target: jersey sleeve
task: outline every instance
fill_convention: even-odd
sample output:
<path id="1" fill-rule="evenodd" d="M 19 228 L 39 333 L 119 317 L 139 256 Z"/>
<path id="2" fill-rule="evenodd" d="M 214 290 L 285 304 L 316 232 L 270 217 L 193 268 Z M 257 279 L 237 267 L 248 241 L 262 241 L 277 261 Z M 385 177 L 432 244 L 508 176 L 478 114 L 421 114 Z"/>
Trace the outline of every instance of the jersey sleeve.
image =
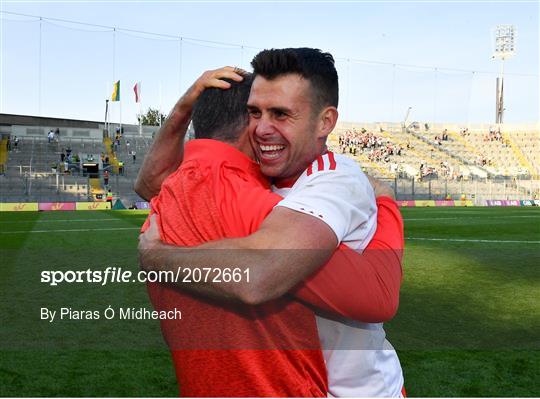
<path id="1" fill-rule="evenodd" d="M 395 315 L 399 302 L 399 291 L 402 279 L 402 259 L 404 242 L 403 227 L 403 221 L 397 203 L 389 197 L 379 197 L 377 201 L 378 210 L 377 223 L 377 229 L 373 238 L 362 254 L 352 250 L 345 245 L 341 245 L 328 262 L 306 281 L 298 285 L 292 292 L 296 298 L 313 306 L 324 312 L 364 322 L 375 323 L 387 321 Z"/>
<path id="2" fill-rule="evenodd" d="M 348 241 L 355 242 L 351 246 L 355 249 L 364 249 L 373 234 L 375 227 L 376 206 L 373 190 L 366 177 L 358 166 L 354 168 L 339 165 L 335 170 L 325 170 L 302 175 L 284 199 L 280 201 L 277 205 L 310 215 L 324 221 L 334 232 L 338 242 Z"/>

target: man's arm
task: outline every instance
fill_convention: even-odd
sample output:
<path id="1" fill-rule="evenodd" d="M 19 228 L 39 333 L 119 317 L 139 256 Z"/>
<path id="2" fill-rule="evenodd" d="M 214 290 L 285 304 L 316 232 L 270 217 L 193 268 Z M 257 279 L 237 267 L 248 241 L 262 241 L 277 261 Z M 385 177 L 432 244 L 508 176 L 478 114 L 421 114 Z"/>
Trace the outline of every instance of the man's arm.
<path id="1" fill-rule="evenodd" d="M 243 277 L 241 282 L 214 282 L 211 278 L 206 281 L 186 283 L 177 282 L 178 287 L 195 293 L 212 297 L 239 301 L 250 304 L 259 304 L 281 296 L 324 264 L 331 256 L 338 244 L 337 237 L 327 224 L 311 216 L 282 207 L 276 207 L 264 221 L 258 231 L 247 237 L 213 241 L 196 247 L 184 248 L 164 244 L 160 241 L 154 214 L 151 219 L 150 226 L 139 238 L 139 254 L 141 266 L 146 270 L 163 270 L 176 272 L 178 268 L 191 271 L 210 267 L 219 269 L 238 268 Z M 248 269 L 249 283 L 245 278 Z"/>
<path id="2" fill-rule="evenodd" d="M 220 79 L 226 78 L 238 81 L 242 80 L 242 70 L 230 67 L 225 67 L 218 69 L 204 72 L 178 101 L 173 108 L 155 138 L 149 151 L 145 157 L 134 186 L 135 192 L 144 199 L 148 201 L 159 193 L 163 181 L 180 166 L 183 159 L 183 149 L 184 139 L 190 122 L 193 105 L 202 92 L 207 88 L 213 87 L 225 89 L 230 88 L 230 83 Z"/>
<path id="3" fill-rule="evenodd" d="M 289 230 L 276 229 L 282 233 L 267 241 L 268 236 L 263 229 L 246 239 L 231 239 L 212 242 L 196 248 L 180 248 L 160 243 L 156 223 L 153 219 L 150 228 L 154 230 L 154 248 L 144 242 L 145 250 L 140 252 L 142 264 L 149 270 L 176 270 L 176 265 L 184 269 L 236 267 L 241 268 L 242 281 L 235 283 L 199 283 L 179 284 L 180 288 L 207 296 L 253 304 L 258 304 L 278 297 L 293 288 L 290 293 L 302 301 L 331 315 L 344 317 L 359 321 L 376 323 L 390 320 L 397 312 L 402 275 L 403 233 L 403 222 L 396 202 L 387 193 L 377 199 L 378 210 L 377 231 L 365 251 L 360 254 L 342 244 L 326 264 L 317 270 L 333 250 L 319 249 L 287 250 L 269 249 L 278 242 L 283 247 L 297 240 L 289 240 L 289 234 L 297 234 L 305 238 L 304 221 L 320 221 L 307 215 L 297 214 L 285 208 L 277 208 L 284 214 L 273 216 L 265 228 L 271 231 L 282 222 L 281 217 L 286 218 L 295 229 Z M 315 232 L 321 227 L 315 224 L 310 235 L 316 241 L 315 245 L 321 242 Z M 250 270 L 250 282 L 246 284 L 244 272 L 246 268 Z M 149 240 L 148 232 L 141 236 L 141 240 Z M 314 244 L 308 240 L 303 242 L 307 247 Z"/>
<path id="4" fill-rule="evenodd" d="M 212 297 L 232 299 L 255 304 L 279 297 L 311 274 L 329 259 L 338 242 L 335 232 L 323 221 L 310 215 L 282 207 L 276 207 L 264 221 L 258 231 L 248 237 L 216 241 L 192 248 L 180 248 L 163 244 L 159 239 L 156 221 L 151 219 L 150 228 L 140 236 L 139 250 L 141 266 L 148 270 L 169 270 L 176 271 L 179 267 L 185 270 L 209 267 L 221 269 L 229 267 L 237 267 L 243 271 L 249 269 L 251 279 L 248 284 L 245 279 L 236 283 L 214 283 L 210 281 L 185 285 L 179 284 L 180 288 Z M 391 191 L 386 192 L 379 190 L 387 195 L 392 195 Z"/>
<path id="5" fill-rule="evenodd" d="M 397 204 L 388 193 L 383 196 L 377 197 L 377 205 L 378 209 L 376 233 L 362 254 L 354 251 L 342 244 L 327 263 L 309 278 L 291 291 L 294 296 L 304 302 L 332 315 L 336 315 L 363 322 L 375 323 L 389 321 L 395 314 L 399 304 L 399 294 L 402 278 L 402 261 L 404 237 L 403 232 L 403 221 Z"/>

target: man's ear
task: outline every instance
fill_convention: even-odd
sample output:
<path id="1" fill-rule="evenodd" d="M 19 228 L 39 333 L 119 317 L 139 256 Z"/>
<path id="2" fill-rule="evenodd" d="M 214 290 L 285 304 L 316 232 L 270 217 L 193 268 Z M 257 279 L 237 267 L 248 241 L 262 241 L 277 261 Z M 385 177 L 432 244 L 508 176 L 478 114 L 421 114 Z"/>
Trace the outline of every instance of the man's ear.
<path id="1" fill-rule="evenodd" d="M 326 138 L 333 130 L 337 122 L 338 118 L 338 112 L 336 108 L 337 107 L 329 106 L 322 110 L 320 114 L 319 121 L 318 138 Z"/>

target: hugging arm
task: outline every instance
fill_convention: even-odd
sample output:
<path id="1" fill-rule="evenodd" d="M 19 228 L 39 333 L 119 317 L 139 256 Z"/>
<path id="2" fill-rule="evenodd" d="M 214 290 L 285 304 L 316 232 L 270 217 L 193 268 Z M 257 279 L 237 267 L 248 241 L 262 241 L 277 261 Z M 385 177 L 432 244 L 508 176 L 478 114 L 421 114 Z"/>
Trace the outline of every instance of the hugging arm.
<path id="1" fill-rule="evenodd" d="M 231 84 L 220 78 L 227 78 L 238 81 L 244 79 L 233 67 L 226 67 L 204 72 L 177 102 L 157 134 L 148 153 L 145 157 L 134 186 L 135 192 L 144 199 L 149 201 L 159 193 L 163 181 L 181 165 L 183 159 L 184 140 L 191 118 L 194 103 L 203 91 L 207 88 L 213 87 L 225 89 L 229 88 Z"/>
<path id="2" fill-rule="evenodd" d="M 283 207 L 276 207 L 265 220 L 257 232 L 245 238 L 214 241 L 195 248 L 181 248 L 165 245 L 159 241 L 159 236 L 151 238 L 144 233 L 141 237 L 140 253 L 142 266 L 147 269 L 174 270 L 178 267 L 192 269 L 210 266 L 219 268 L 228 267 L 239 267 L 242 271 L 250 269 L 250 281 L 214 284 L 207 282 L 179 286 L 184 289 L 217 298 L 224 298 L 254 304 L 261 303 L 280 296 L 294 287 L 293 294 L 299 299 L 324 311 L 337 315 L 367 322 L 378 322 L 388 320 L 395 313 L 399 299 L 399 289 L 401 281 L 401 257 L 403 245 L 403 226 L 400 214 L 390 188 L 377 186 L 372 180 L 376 194 L 383 196 L 376 201 L 379 208 L 377 231 L 363 255 L 342 246 L 333 255 L 329 262 L 307 280 L 306 277 L 312 274 L 329 259 L 337 243 L 337 237 L 326 223 L 312 216 Z M 305 283 L 295 286 L 305 279 Z"/>
<path id="3" fill-rule="evenodd" d="M 215 282 L 211 279 L 187 284 L 177 283 L 179 287 L 188 291 L 208 296 L 233 300 L 251 304 L 258 304 L 281 296 L 320 267 L 329 259 L 337 245 L 337 239 L 332 230 L 323 222 L 305 214 L 281 207 L 276 207 L 264 221 L 258 231 L 247 237 L 227 239 L 206 243 L 197 247 L 183 248 L 161 243 L 156 235 L 157 231 L 156 220 L 152 220 L 148 231 L 141 236 L 139 248 L 140 262 L 144 269 L 175 271 L 179 268 L 186 270 L 203 269 L 208 267 L 220 269 L 235 268 L 241 270 L 242 280 L 238 282 Z M 249 281 L 244 277 L 249 273 Z"/>
<path id="4" fill-rule="evenodd" d="M 395 315 L 399 304 L 399 293 L 402 277 L 402 262 L 404 238 L 403 233 L 403 221 L 396 202 L 390 196 L 379 196 L 377 200 L 378 213 L 377 218 L 377 231 L 363 253 L 359 253 L 348 248 L 342 244 L 327 263 L 312 276 L 294 288 L 291 292 L 295 297 L 325 312 L 355 320 L 374 323 L 388 321 Z"/>
<path id="5" fill-rule="evenodd" d="M 220 268 L 232 266 L 250 270 L 250 281 L 243 280 L 237 283 L 200 283 L 180 284 L 180 288 L 204 295 L 252 304 L 262 303 L 282 295 L 288 291 L 297 298 L 318 309 L 331 314 L 365 322 L 383 322 L 392 318 L 397 310 L 402 274 L 401 264 L 403 251 L 403 222 L 396 202 L 388 196 L 377 197 L 378 215 L 376 233 L 364 252 L 360 254 L 342 245 L 333 253 L 334 237 L 323 223 L 310 216 L 279 207 L 268 216 L 258 232 L 245 238 L 214 241 L 195 248 L 181 248 L 162 244 L 158 237 L 154 242 L 156 246 L 140 252 L 142 264 L 153 270 L 174 270 L 178 267 L 191 270 L 210 266 Z M 296 249 L 302 245 L 304 249 L 298 250 L 284 249 L 291 246 L 293 242 Z M 329 243 L 327 249 L 321 249 L 321 241 Z M 154 219 L 150 228 L 157 229 Z M 325 266 L 320 267 L 332 254 Z M 310 229 L 311 234 L 306 234 L 306 228 Z M 290 227 L 282 229 L 282 223 Z"/>

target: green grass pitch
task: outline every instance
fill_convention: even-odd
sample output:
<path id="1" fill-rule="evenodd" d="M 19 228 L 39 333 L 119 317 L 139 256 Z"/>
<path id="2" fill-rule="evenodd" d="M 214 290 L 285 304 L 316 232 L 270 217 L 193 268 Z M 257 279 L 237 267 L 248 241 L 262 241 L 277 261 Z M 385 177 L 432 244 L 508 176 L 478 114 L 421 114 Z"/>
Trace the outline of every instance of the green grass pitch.
<path id="1" fill-rule="evenodd" d="M 389 339 L 399 352 L 409 396 L 540 396 L 540 255 L 540 208 L 402 208 L 407 238 L 400 308 L 397 317 L 385 326 Z M 40 319 L 40 307 L 70 307 L 74 309 L 104 309 L 108 306 L 149 306 L 144 284 L 109 284 L 105 287 L 77 284 L 50 286 L 40 282 L 41 270 L 104 269 L 107 265 L 137 270 L 136 241 L 139 228 L 146 216 L 143 212 L 121 211 L 92 212 L 0 213 L 0 396 L 176 396 L 178 392 L 169 354 L 162 341 L 157 321 L 64 321 L 52 324 Z"/>

